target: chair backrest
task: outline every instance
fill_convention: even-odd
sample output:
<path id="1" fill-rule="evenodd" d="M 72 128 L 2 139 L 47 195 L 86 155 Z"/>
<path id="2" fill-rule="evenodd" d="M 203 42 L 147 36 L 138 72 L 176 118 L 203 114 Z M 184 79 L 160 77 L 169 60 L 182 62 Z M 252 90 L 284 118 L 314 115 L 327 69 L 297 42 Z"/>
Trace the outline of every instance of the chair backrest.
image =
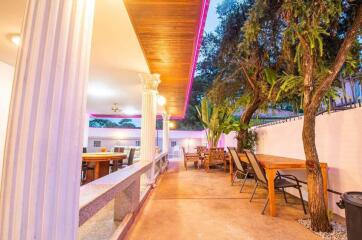
<path id="1" fill-rule="evenodd" d="M 186 154 L 186 152 L 184 147 L 182 145 L 182 150 L 184 157 Z"/>
<path id="2" fill-rule="evenodd" d="M 196 147 L 197 151 L 197 154 L 200 156 L 204 154 L 206 152 L 207 148 L 206 146 L 198 146 Z"/>
<path id="3" fill-rule="evenodd" d="M 102 152 L 107 152 L 107 148 L 105 147 L 101 147 L 100 150 Z"/>
<path id="4" fill-rule="evenodd" d="M 255 175 L 257 179 L 258 180 L 266 184 L 267 184 L 267 179 L 265 173 L 265 171 L 256 158 L 256 156 L 249 150 L 244 150 L 244 151 L 246 154 L 248 161 L 249 159 L 250 164 L 252 167 L 255 173 Z"/>
<path id="5" fill-rule="evenodd" d="M 240 159 L 238 155 L 235 147 L 227 147 L 230 154 L 238 170 L 242 171 L 246 171 L 245 170 L 242 165 Z"/>
<path id="6" fill-rule="evenodd" d="M 128 160 L 128 165 L 132 165 L 133 164 L 134 154 L 135 156 L 135 151 L 136 149 L 135 148 L 131 148 L 129 153 Z"/>
<path id="7" fill-rule="evenodd" d="M 225 156 L 224 149 L 222 148 L 210 148 L 209 153 L 209 161 L 210 163 L 224 161 Z"/>
<path id="8" fill-rule="evenodd" d="M 122 147 L 114 147 L 114 150 L 112 151 L 119 153 L 123 153 L 124 152 L 124 148 Z"/>

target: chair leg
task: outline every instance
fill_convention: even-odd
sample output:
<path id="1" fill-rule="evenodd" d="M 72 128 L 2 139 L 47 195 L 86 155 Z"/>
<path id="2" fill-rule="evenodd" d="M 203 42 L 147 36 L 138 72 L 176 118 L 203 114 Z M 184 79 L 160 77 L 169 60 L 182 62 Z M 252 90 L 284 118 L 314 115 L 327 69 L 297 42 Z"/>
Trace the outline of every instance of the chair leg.
<path id="1" fill-rule="evenodd" d="M 232 187 L 235 181 L 236 176 L 237 178 L 237 172 L 236 170 L 233 174 L 231 186 L 232 184 Z"/>
<path id="2" fill-rule="evenodd" d="M 287 203 L 287 199 L 286 195 L 285 190 L 286 189 L 282 188 L 283 195 L 286 203 Z"/>
<path id="3" fill-rule="evenodd" d="M 269 202 L 269 198 L 268 196 L 264 206 L 261 214 L 264 215 L 266 208 Z"/>
<path id="4" fill-rule="evenodd" d="M 184 161 L 184 166 L 187 172 L 187 163 L 188 162 Z"/>
<path id="5" fill-rule="evenodd" d="M 251 202 L 253 198 L 255 193 L 258 186 L 258 182 L 256 182 L 252 195 L 250 199 L 250 203 Z"/>
<path id="6" fill-rule="evenodd" d="M 298 192 L 299 190 L 300 197 L 302 204 L 304 212 L 304 214 L 307 214 L 306 208 L 304 202 L 300 187 L 298 187 Z"/>
<path id="7" fill-rule="evenodd" d="M 197 168 L 198 168 L 198 161 L 194 161 L 194 167 Z"/>
<path id="8" fill-rule="evenodd" d="M 240 189 L 240 193 L 241 193 L 247 179 L 248 175 L 248 173 L 246 173 L 244 178 Z"/>

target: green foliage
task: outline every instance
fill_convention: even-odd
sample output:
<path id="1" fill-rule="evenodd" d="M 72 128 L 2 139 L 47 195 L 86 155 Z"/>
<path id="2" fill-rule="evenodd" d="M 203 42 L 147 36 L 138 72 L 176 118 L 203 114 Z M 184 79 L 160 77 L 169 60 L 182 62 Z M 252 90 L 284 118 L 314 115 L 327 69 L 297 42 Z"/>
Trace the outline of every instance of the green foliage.
<path id="1" fill-rule="evenodd" d="M 133 124 L 131 119 L 123 119 L 121 120 L 117 123 L 107 119 L 103 119 L 95 118 L 90 121 L 89 124 L 90 127 L 99 128 L 138 128 Z"/>
<path id="2" fill-rule="evenodd" d="M 206 130 L 208 143 L 210 147 L 216 147 L 218 143 L 220 137 L 222 133 L 228 134 L 232 131 L 238 130 L 238 124 L 235 120 L 233 116 L 234 112 L 238 109 L 237 103 L 226 102 L 223 104 L 219 105 L 212 103 L 210 103 L 208 99 L 204 97 L 201 102 L 201 106 L 194 106 L 198 114 L 198 117 L 204 128 Z"/>
<path id="3" fill-rule="evenodd" d="M 286 25 L 283 31 L 285 45 L 288 50 L 293 49 L 294 61 L 297 65 L 296 70 L 288 73 L 284 72 L 278 76 L 278 81 L 282 84 L 278 96 L 278 98 L 280 93 L 289 94 L 297 94 L 301 100 L 304 98 L 304 81 L 305 70 L 302 65 L 304 59 L 307 54 L 311 56 L 315 64 L 311 63 L 313 67 L 311 87 L 316 90 L 330 73 L 336 58 L 339 47 L 342 43 L 349 27 L 353 21 L 354 12 L 359 4 L 350 4 L 346 1 L 334 0 L 325 1 L 319 0 L 315 1 L 309 0 L 305 1 L 297 0 L 285 0 L 282 5 L 281 12 Z M 356 40 L 352 49 L 348 54 L 343 68 L 340 74 L 344 77 L 352 75 L 359 71 L 361 59 L 360 49 L 362 44 Z M 338 97 L 338 87 L 340 87 L 340 82 L 334 81 L 322 99 L 322 104 L 330 110 L 331 100 Z M 303 107 L 302 100 L 300 106 Z"/>
<path id="4" fill-rule="evenodd" d="M 118 126 L 121 128 L 135 128 L 137 127 L 133 124 L 132 119 L 122 119 L 118 122 Z"/>
<path id="5" fill-rule="evenodd" d="M 256 149 L 257 135 L 256 131 L 249 129 L 246 133 L 246 135 L 243 144 L 244 149 L 248 149 L 252 151 L 253 152 L 255 152 Z"/>

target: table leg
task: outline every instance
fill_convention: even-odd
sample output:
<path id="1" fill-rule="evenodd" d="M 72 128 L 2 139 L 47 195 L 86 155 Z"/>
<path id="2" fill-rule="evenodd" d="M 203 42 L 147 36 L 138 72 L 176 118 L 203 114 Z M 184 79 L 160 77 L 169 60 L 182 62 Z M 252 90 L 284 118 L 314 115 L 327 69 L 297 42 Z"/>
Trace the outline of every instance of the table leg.
<path id="1" fill-rule="evenodd" d="M 95 162 L 94 173 L 94 180 L 98 179 L 100 175 L 100 164 L 97 160 L 97 162 Z"/>
<path id="2" fill-rule="evenodd" d="M 265 169 L 268 180 L 268 193 L 269 203 L 270 215 L 274 217 L 275 215 L 276 217 L 276 212 L 275 195 L 274 181 L 276 174 L 276 170 L 274 169 Z"/>
<path id="3" fill-rule="evenodd" d="M 321 171 L 323 180 L 323 184 L 324 196 L 326 208 L 328 209 L 328 178 L 327 167 L 321 167 Z"/>

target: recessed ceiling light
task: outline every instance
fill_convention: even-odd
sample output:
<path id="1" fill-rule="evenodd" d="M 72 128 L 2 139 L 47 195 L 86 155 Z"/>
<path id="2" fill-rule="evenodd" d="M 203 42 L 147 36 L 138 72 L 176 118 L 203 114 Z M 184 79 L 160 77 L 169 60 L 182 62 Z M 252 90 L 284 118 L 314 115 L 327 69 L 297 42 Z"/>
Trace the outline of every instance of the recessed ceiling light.
<path id="1" fill-rule="evenodd" d="M 11 42 L 16 46 L 20 46 L 21 42 L 21 38 L 19 34 L 15 34 L 11 36 Z"/>
<path id="2" fill-rule="evenodd" d="M 157 101 L 158 99 L 158 103 L 160 106 L 164 106 L 166 103 L 166 98 L 160 95 L 159 94 Z"/>

